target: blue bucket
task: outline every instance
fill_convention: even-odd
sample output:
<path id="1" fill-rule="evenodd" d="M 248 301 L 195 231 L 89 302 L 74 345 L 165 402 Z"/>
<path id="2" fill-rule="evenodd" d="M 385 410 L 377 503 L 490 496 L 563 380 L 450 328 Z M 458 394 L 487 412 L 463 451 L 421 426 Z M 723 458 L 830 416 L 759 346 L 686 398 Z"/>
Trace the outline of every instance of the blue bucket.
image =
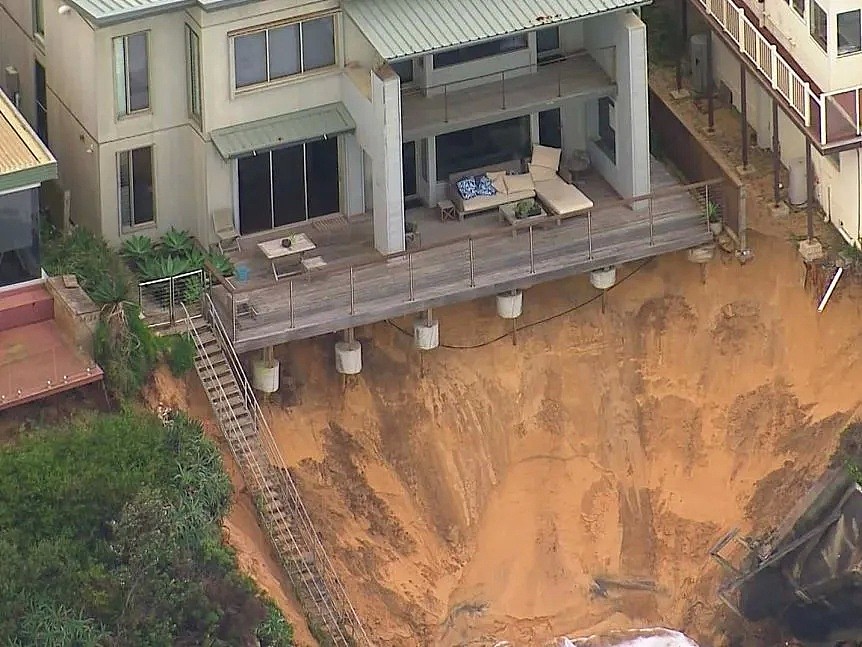
<path id="1" fill-rule="evenodd" d="M 235 265 L 235 275 L 237 280 L 241 282 L 245 282 L 248 280 L 250 272 L 248 267 L 244 265 Z"/>

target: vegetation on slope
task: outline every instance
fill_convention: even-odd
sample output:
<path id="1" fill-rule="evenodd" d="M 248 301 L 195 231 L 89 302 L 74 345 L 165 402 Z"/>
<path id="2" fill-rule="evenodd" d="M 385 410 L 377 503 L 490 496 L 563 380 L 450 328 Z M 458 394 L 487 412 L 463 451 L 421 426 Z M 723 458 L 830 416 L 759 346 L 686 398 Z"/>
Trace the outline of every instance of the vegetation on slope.
<path id="1" fill-rule="evenodd" d="M 233 553 L 223 543 L 219 527 L 229 505 L 231 487 L 216 447 L 204 436 L 199 425 L 181 414 L 164 423 L 152 414 L 128 408 L 117 414 L 89 415 L 58 428 L 43 430 L 0 452 L 0 610 L 0 643 L 16 645 L 240 645 L 259 640 L 262 645 L 283 646 L 292 645 L 292 628 L 247 577 L 239 573 Z"/>

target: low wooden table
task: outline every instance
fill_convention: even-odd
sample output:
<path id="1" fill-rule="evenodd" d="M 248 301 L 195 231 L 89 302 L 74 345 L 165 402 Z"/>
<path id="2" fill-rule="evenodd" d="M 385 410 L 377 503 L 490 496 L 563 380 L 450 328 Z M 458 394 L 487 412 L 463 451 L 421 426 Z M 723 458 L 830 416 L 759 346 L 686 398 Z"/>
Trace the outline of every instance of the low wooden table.
<path id="1" fill-rule="evenodd" d="M 279 260 L 287 257 L 295 255 L 299 262 L 293 265 L 301 265 L 303 258 L 303 254 L 316 248 L 316 244 L 304 233 L 299 233 L 285 237 L 263 242 L 257 245 L 260 250 L 270 262 L 275 279 L 278 280 L 293 273 L 291 272 L 279 273 L 276 265 Z M 290 247 L 283 246 L 282 241 L 288 239 L 291 241 Z"/>
<path id="2" fill-rule="evenodd" d="M 517 236 L 518 229 L 528 227 L 532 224 L 548 224 L 547 214 L 541 204 L 537 202 L 540 210 L 539 214 L 522 218 L 516 217 L 515 209 L 518 202 L 504 204 L 499 207 L 500 219 L 505 221 L 511 226 L 513 238 Z"/>

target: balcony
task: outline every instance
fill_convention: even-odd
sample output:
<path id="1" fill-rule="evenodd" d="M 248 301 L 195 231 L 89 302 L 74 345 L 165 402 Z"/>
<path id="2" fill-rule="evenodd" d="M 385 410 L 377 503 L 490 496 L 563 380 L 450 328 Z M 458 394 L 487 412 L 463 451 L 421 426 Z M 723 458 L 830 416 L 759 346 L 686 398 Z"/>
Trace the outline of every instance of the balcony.
<path id="1" fill-rule="evenodd" d="M 500 221 L 496 210 L 459 221 L 441 222 L 434 208 L 408 209 L 407 220 L 417 223 L 422 243 L 404 253 L 384 258 L 373 250 L 372 224 L 368 216 L 343 222 L 336 232 L 314 221 L 245 238 L 233 260 L 247 266 L 250 276 L 244 284 L 216 277 L 212 295 L 217 309 L 239 353 L 418 312 L 424 309 L 457 303 L 619 264 L 693 247 L 711 240 L 703 206 L 708 201 L 722 204 L 721 182 L 709 182 L 683 186 L 655 159 L 651 164 L 652 195 L 623 201 L 598 174 L 592 174 L 577 184 L 596 204 L 591 214 L 567 218 L 559 225 L 551 219 L 516 232 Z M 314 253 L 326 260 L 326 266 L 297 276 L 276 281 L 265 258 L 256 250 L 257 243 L 302 231 L 318 245 Z"/>
<path id="2" fill-rule="evenodd" d="M 589 52 L 582 51 L 545 63 L 515 68 L 404 93 L 402 100 L 402 129 L 404 141 L 411 141 L 551 108 L 573 99 L 605 96 L 615 92 L 616 84 Z M 609 47 L 598 51 L 597 55 L 608 58 L 608 69 L 614 69 L 615 48 Z"/>
<path id="3" fill-rule="evenodd" d="M 822 152 L 862 145 L 862 103 L 860 99 L 861 86 L 826 93 L 819 91 L 802 70 L 766 30 L 758 27 L 754 17 L 747 8 L 733 0 L 691 0 L 695 5 L 742 60 L 755 71 L 764 85 L 780 97 L 792 119 Z"/>

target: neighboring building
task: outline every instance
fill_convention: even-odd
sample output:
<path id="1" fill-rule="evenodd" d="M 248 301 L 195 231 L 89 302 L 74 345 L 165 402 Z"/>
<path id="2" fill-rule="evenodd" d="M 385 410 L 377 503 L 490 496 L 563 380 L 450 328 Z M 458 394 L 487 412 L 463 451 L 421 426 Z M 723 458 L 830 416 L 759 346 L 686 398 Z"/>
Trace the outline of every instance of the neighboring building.
<path id="1" fill-rule="evenodd" d="M 774 127 L 772 102 L 774 97 L 778 110 L 777 129 L 780 142 L 780 155 L 783 166 L 803 168 L 808 144 L 812 159 L 814 196 L 836 228 L 849 243 L 859 246 L 862 223 L 862 167 L 859 149 L 862 144 L 862 66 L 862 11 L 858 2 L 847 0 L 724 0 L 680 0 L 691 3 L 707 21 L 711 29 L 716 82 L 725 84 L 732 94 L 734 106 L 741 110 L 741 64 L 748 80 L 746 108 L 749 123 L 756 133 L 758 147 L 771 148 Z"/>
<path id="2" fill-rule="evenodd" d="M 159 233 L 172 226 L 189 229 L 205 243 L 213 240 L 210 213 L 231 208 L 243 234 L 338 211 L 347 214 L 374 211 L 376 247 L 385 254 L 403 250 L 403 197 L 414 195 L 429 205 L 441 198 L 447 173 L 529 152 L 531 142 L 541 141 L 590 151 L 595 165 L 623 198 L 650 192 L 645 30 L 633 9 L 643 0 L 609 0 L 598 5 L 577 0 L 554 1 L 559 14 L 535 17 L 535 3 L 524 0 L 499 5 L 493 17 L 482 15 L 484 3 L 467 0 L 451 15 L 449 3 L 358 0 L 309 2 L 265 0 L 244 3 L 182 0 L 103 3 L 93 0 L 2 0 L 0 63 L 20 89 L 21 108 L 58 156 L 61 186 L 70 191 L 71 219 L 116 242 L 129 233 Z M 533 74 L 536 82 L 503 108 L 470 114 L 463 104 L 451 106 L 451 119 L 440 110 L 442 95 L 472 85 L 499 83 L 503 70 L 508 81 Z M 584 81 L 558 90 L 557 74 L 536 75 L 538 61 L 579 51 L 586 54 L 561 65 L 564 78 Z M 384 71 L 386 61 L 403 77 Z"/>

